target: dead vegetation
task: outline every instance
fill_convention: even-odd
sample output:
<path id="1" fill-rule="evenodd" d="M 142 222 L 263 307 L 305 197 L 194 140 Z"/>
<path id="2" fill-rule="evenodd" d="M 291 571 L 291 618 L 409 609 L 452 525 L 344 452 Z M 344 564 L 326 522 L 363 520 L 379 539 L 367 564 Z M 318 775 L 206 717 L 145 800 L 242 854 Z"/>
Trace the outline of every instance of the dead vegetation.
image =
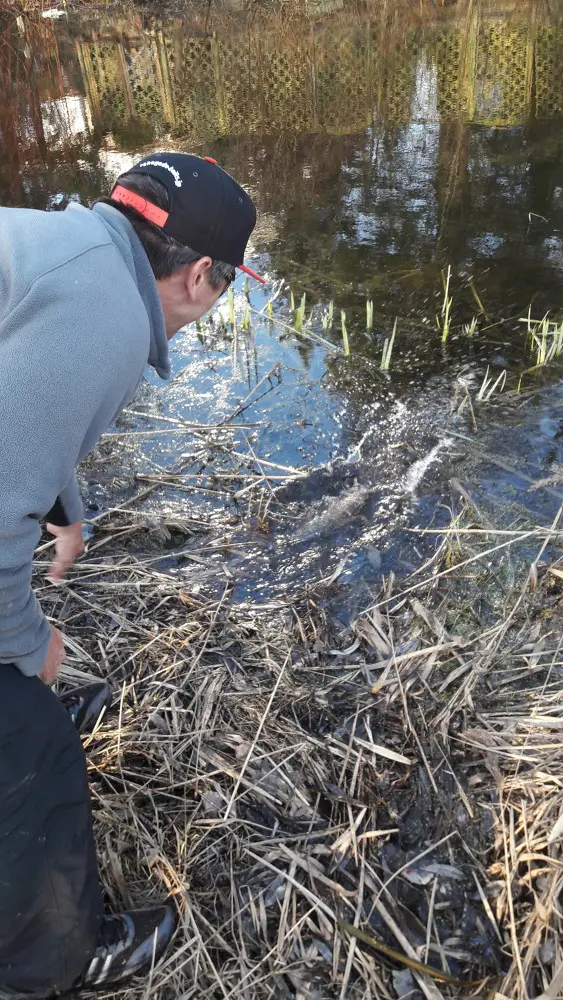
<path id="1" fill-rule="evenodd" d="M 405 581 L 387 579 L 376 602 L 347 629 L 328 619 L 314 587 L 296 601 L 260 607 L 233 605 L 229 580 L 218 600 L 189 593 L 189 574 L 184 583 L 156 569 L 154 555 L 141 555 L 147 516 L 130 509 L 101 517 L 89 552 L 64 588 L 40 585 L 41 602 L 69 639 L 68 679 L 102 675 L 113 682 L 117 705 L 87 744 L 102 872 L 110 906 L 121 909 L 174 894 L 182 919 L 175 946 L 137 996 L 182 999 L 205 996 L 236 1000 L 260 998 L 450 998 L 464 996 L 552 1000 L 561 995 L 563 960 L 559 898 L 563 869 L 559 839 L 563 836 L 561 597 L 562 569 L 558 568 L 559 516 L 550 529 L 492 528 L 469 503 L 448 529 L 439 531 L 433 559 Z M 524 564 L 513 556 L 535 546 L 535 556 Z M 126 546 L 134 528 L 136 548 Z"/>

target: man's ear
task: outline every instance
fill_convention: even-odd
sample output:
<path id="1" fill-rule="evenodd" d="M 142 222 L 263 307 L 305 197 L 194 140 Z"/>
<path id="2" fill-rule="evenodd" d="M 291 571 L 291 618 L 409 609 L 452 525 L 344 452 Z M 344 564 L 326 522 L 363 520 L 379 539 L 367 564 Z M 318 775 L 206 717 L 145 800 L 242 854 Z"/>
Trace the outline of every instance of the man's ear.
<path id="1" fill-rule="evenodd" d="M 203 287 L 202 283 L 207 282 L 209 275 L 209 271 L 212 265 L 212 261 L 210 257 L 204 256 L 194 263 L 186 267 L 185 276 L 185 286 L 190 300 L 195 300 Z"/>

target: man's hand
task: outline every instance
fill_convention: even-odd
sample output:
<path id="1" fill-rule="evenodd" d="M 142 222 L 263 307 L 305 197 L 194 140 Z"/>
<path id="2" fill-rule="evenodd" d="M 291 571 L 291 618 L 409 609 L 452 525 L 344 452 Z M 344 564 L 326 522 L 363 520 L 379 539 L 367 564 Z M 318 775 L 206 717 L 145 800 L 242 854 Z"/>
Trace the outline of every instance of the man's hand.
<path id="1" fill-rule="evenodd" d="M 58 629 L 53 626 L 51 628 L 51 637 L 44 665 L 42 670 L 39 674 L 40 679 L 47 685 L 51 685 L 55 679 L 65 658 L 65 649 L 62 636 Z"/>
<path id="2" fill-rule="evenodd" d="M 60 582 L 74 562 L 85 550 L 81 522 L 77 522 L 71 525 L 64 527 L 47 524 L 47 530 L 56 537 L 55 547 L 56 557 L 49 575 L 51 581 Z"/>

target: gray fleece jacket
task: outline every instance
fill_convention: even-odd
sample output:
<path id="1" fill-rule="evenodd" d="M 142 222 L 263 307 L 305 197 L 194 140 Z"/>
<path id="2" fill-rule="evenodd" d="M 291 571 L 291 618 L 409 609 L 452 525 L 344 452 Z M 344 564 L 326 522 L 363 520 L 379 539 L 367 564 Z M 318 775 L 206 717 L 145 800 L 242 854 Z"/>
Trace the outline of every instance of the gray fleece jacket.
<path id="1" fill-rule="evenodd" d="M 83 510 L 74 470 L 136 390 L 148 360 L 162 378 L 169 378 L 170 370 L 164 319 L 154 276 L 145 253 L 131 225 L 116 209 L 98 204 L 92 211 L 74 204 L 62 213 L 0 208 L 0 663 L 13 663 L 27 676 L 42 670 L 51 633 L 31 589 L 33 553 L 41 535 L 39 520 L 55 509 L 58 523 L 74 523 L 82 518 Z"/>

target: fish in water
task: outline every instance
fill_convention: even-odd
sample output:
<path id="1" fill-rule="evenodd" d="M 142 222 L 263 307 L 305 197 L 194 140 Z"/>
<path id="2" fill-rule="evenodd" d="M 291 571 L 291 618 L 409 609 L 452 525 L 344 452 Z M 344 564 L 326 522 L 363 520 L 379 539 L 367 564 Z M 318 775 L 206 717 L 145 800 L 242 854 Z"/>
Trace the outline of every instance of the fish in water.
<path id="1" fill-rule="evenodd" d="M 294 541 L 303 542 L 309 541 L 315 537 L 320 537 L 328 535 L 360 513 L 375 489 L 359 485 L 355 485 L 336 498 L 330 498 L 324 509 L 301 524 L 294 533 Z"/>
<path id="2" fill-rule="evenodd" d="M 369 486 L 357 484 L 342 492 L 339 496 L 326 499 L 321 510 L 305 520 L 298 526 L 293 536 L 296 542 L 307 542 L 317 537 L 327 536 L 361 513 L 372 496 L 381 490 L 381 486 Z M 452 442 L 450 438 L 443 438 L 425 455 L 413 463 L 406 471 L 396 498 L 397 502 L 403 498 L 416 497 L 416 492 L 429 467 L 437 460 L 442 449 Z"/>

